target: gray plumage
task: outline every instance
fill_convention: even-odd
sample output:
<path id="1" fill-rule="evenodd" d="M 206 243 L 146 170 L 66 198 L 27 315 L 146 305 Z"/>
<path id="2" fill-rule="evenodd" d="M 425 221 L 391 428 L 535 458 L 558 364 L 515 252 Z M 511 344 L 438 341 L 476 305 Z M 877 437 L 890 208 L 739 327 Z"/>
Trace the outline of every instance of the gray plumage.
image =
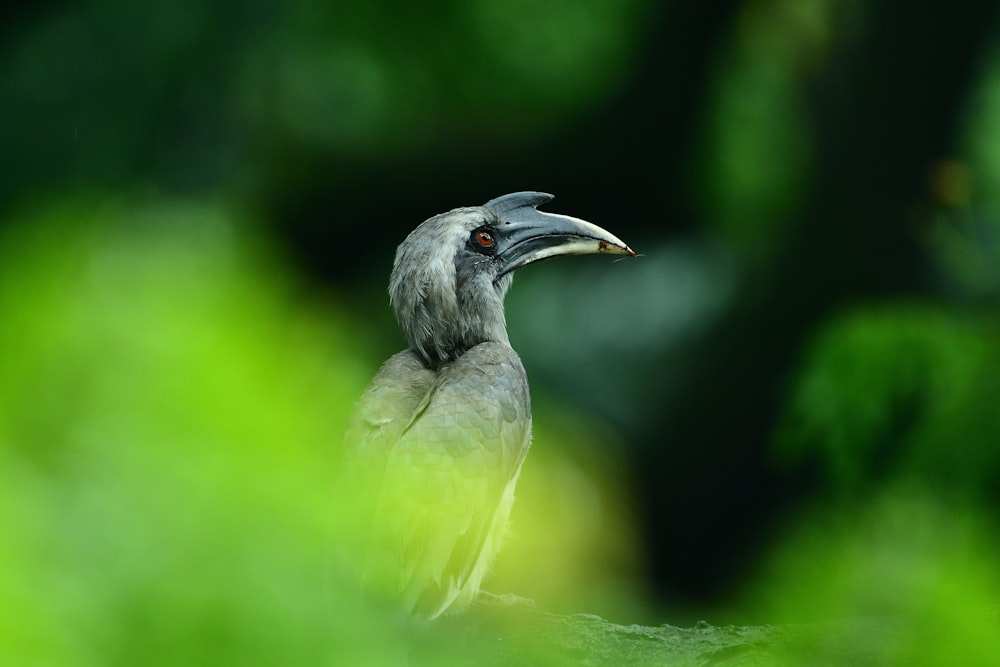
<path id="1" fill-rule="evenodd" d="M 426 619 L 466 607 L 474 598 L 506 531 L 516 482 L 530 442 L 531 416 L 527 376 L 507 337 L 503 304 L 514 270 L 529 263 L 560 254 L 607 253 L 634 255 L 627 245 L 603 229 L 579 219 L 538 212 L 535 207 L 552 196 L 528 191 L 497 198 L 480 207 L 461 208 L 430 218 L 414 230 L 398 247 L 389 286 L 390 300 L 409 348 L 391 357 L 377 373 L 356 406 L 348 429 L 345 481 L 353 490 L 350 495 L 366 587 L 376 595 L 394 600 L 407 612 Z"/>

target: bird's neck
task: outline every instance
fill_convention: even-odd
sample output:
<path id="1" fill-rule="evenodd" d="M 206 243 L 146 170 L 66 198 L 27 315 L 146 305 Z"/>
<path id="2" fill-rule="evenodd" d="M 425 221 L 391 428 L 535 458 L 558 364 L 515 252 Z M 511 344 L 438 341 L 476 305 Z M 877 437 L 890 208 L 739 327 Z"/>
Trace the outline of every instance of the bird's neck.
<path id="1" fill-rule="evenodd" d="M 428 367 L 436 368 L 453 361 L 470 349 L 484 342 L 499 342 L 509 345 L 503 306 L 504 296 L 510 283 L 510 276 L 503 278 L 501 284 L 477 284 L 463 282 L 459 275 L 455 289 L 427 290 L 416 299 L 404 304 L 395 303 L 397 320 L 412 349 L 416 351 Z"/>

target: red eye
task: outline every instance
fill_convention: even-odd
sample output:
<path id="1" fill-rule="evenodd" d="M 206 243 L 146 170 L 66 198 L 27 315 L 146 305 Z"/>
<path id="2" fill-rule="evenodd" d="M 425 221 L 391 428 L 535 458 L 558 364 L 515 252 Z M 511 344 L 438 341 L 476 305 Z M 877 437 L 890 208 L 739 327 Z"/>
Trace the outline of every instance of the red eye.
<path id="1" fill-rule="evenodd" d="M 477 243 L 481 246 L 485 248 L 493 246 L 495 241 L 493 236 L 489 232 L 484 230 L 479 230 L 481 231 L 476 232 L 475 238 Z"/>

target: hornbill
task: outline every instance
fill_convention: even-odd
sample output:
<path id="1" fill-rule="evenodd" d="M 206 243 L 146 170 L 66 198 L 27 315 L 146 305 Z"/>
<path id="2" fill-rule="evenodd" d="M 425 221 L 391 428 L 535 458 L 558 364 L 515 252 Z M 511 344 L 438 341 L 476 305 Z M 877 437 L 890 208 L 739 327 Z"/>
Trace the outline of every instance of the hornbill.
<path id="1" fill-rule="evenodd" d="M 521 465 L 529 448 L 531 432 L 530 398 L 526 373 L 507 336 L 503 300 L 517 268 L 558 255 L 600 253 L 636 256 L 624 242 L 598 226 L 576 218 L 536 210 L 554 197 L 540 192 L 519 192 L 495 198 L 482 206 L 459 208 L 430 218 L 413 230 L 397 249 L 389 287 L 390 303 L 410 347 L 385 361 L 354 408 L 348 427 L 344 480 L 351 488 L 347 509 L 354 518 L 366 588 L 397 603 L 409 614 L 425 620 L 465 608 L 474 598 L 506 531 Z"/>

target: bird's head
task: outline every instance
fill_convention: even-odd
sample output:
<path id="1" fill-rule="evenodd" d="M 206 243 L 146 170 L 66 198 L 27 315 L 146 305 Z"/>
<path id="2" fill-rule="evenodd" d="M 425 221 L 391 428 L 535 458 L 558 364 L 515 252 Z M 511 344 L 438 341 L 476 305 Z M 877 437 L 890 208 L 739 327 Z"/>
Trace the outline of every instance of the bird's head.
<path id="1" fill-rule="evenodd" d="M 389 288 L 391 302 L 401 328 L 411 346 L 429 366 L 436 366 L 453 359 L 475 345 L 486 341 L 508 342 L 502 302 L 515 270 L 533 262 L 559 255 L 601 253 L 635 256 L 634 252 L 622 241 L 602 228 L 580 219 L 537 211 L 536 207 L 551 200 L 553 195 L 536 192 L 519 192 L 493 199 L 482 206 L 461 208 L 432 217 L 417 227 L 398 247 Z"/>

